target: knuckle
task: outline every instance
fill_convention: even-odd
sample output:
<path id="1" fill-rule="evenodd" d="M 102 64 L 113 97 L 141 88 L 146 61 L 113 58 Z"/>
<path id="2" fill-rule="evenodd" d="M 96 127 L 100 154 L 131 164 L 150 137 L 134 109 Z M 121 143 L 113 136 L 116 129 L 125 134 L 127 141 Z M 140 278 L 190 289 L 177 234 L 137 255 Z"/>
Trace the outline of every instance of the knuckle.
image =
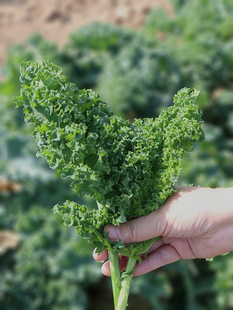
<path id="1" fill-rule="evenodd" d="M 130 221 L 125 225 L 126 229 L 125 233 L 126 241 L 127 242 L 136 242 L 137 240 L 137 230 L 133 222 L 134 221 Z"/>

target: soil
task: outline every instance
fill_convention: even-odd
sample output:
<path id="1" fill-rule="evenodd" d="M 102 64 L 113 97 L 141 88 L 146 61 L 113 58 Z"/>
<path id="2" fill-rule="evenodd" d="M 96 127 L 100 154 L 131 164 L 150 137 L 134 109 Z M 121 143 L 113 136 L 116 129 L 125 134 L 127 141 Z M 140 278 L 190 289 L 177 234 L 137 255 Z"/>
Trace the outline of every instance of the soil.
<path id="1" fill-rule="evenodd" d="M 17 248 L 19 244 L 19 236 L 15 233 L 13 231 L 7 230 L 0 230 L 0 256 L 4 255 L 7 251 L 12 250 Z"/>
<path id="2" fill-rule="evenodd" d="M 148 13 L 156 7 L 162 7 L 172 13 L 172 9 L 169 0 L 78 0 L 23 0 L 0 0 L 0 67 L 4 62 L 7 51 L 10 46 L 17 43 L 22 43 L 32 34 L 36 32 L 41 34 L 46 38 L 55 42 L 60 46 L 64 44 L 69 34 L 78 28 L 93 21 L 99 21 L 105 23 L 114 23 L 129 27 L 140 27 L 144 21 Z"/>

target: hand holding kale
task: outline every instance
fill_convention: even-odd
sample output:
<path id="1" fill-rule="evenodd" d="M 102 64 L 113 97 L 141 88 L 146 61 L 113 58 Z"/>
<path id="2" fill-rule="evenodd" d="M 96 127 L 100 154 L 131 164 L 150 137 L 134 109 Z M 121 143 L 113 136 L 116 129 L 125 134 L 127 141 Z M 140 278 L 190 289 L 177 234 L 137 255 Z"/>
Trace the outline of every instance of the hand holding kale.
<path id="1" fill-rule="evenodd" d="M 61 69 L 48 61 L 44 61 L 42 65 L 32 62 L 26 62 L 22 65 L 20 78 L 22 85 L 20 96 L 14 99 L 18 107 L 24 105 L 25 121 L 33 124 L 35 128 L 34 134 L 38 147 L 38 156 L 45 156 L 51 168 L 56 169 L 62 177 L 69 177 L 72 181 L 72 186 L 79 196 L 87 195 L 95 199 L 98 206 L 97 210 L 90 210 L 71 201 L 66 201 L 63 206 L 55 206 L 54 211 L 63 217 L 65 225 L 75 227 L 78 233 L 96 246 L 99 253 L 107 248 L 110 256 L 115 308 L 120 309 L 126 308 L 129 289 L 135 264 L 140 258 L 139 254 L 146 253 L 154 241 L 154 239 L 132 244 L 125 246 L 121 240 L 117 243 L 110 241 L 103 229 L 108 224 L 118 225 L 134 218 L 149 214 L 163 204 L 169 195 L 175 191 L 174 185 L 181 170 L 181 160 L 185 152 L 191 151 L 195 142 L 203 140 L 201 113 L 195 102 L 198 92 L 187 88 L 182 89 L 174 97 L 174 105 L 162 111 L 159 117 L 155 119 L 136 119 L 133 124 L 115 115 L 103 101 L 92 90 L 80 90 L 66 79 L 61 73 Z M 129 256 L 128 266 L 121 280 L 117 258 L 118 253 Z"/>
<path id="2" fill-rule="evenodd" d="M 109 225 L 104 229 L 109 232 L 108 238 L 117 242 L 119 238 L 127 244 L 162 236 L 159 242 L 155 241 L 147 253 L 147 256 L 142 258 L 142 262 L 136 264 L 134 276 L 138 276 L 181 259 L 191 259 L 200 258 L 211 259 L 216 256 L 225 254 L 233 250 L 233 210 L 232 206 L 233 196 L 233 188 L 212 188 L 185 186 L 176 186 L 177 192 L 172 194 L 160 208 L 145 216 L 123 223 L 118 226 Z M 99 255 L 94 252 L 93 255 L 97 261 L 105 261 L 102 267 L 103 275 L 110 276 L 109 261 L 107 261 L 108 255 L 106 250 Z M 122 255 L 119 262 L 120 270 L 124 270 L 127 264 L 127 258 Z"/>

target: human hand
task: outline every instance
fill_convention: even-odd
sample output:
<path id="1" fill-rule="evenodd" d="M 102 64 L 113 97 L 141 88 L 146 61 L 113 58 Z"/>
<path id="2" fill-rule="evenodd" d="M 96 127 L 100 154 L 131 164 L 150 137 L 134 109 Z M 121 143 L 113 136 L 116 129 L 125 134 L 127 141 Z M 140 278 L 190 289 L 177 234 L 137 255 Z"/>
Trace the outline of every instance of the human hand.
<path id="1" fill-rule="evenodd" d="M 142 264 L 137 263 L 134 276 L 141 275 L 165 265 L 169 264 L 181 259 L 210 258 L 233 250 L 233 188 L 220 188 L 216 189 L 195 187 L 189 187 L 177 186 L 177 192 L 170 196 L 162 206 L 148 215 L 130 221 L 117 226 L 109 225 L 105 227 L 105 231 L 109 231 L 108 237 L 117 242 L 120 238 L 126 245 L 135 242 L 139 242 L 156 237 L 161 236 L 162 241 L 155 241 L 148 253 L 147 257 L 142 259 Z M 107 249 L 99 255 L 96 253 L 93 254 L 94 260 L 101 261 L 108 259 Z M 103 275 L 110 276 L 110 270 L 109 263 L 107 260 L 102 267 Z M 125 269 L 127 261 L 127 257 L 122 257 L 119 262 L 121 271 Z"/>

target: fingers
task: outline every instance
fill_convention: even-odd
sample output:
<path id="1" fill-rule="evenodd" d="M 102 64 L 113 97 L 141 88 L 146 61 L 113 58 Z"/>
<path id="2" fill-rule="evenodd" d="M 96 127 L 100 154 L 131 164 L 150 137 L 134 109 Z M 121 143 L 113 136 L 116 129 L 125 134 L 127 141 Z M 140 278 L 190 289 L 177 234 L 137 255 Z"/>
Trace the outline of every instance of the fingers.
<path id="1" fill-rule="evenodd" d="M 151 248 L 145 253 L 149 254 L 155 251 L 156 250 L 160 247 L 164 245 L 165 244 L 163 240 L 159 241 L 155 241 L 152 245 Z M 144 255 L 145 254 L 140 255 L 143 257 Z"/>
<path id="2" fill-rule="evenodd" d="M 115 226 L 111 224 L 105 227 L 105 232 L 109 232 L 108 237 L 110 239 L 117 242 L 120 238 L 125 244 L 129 244 L 133 242 L 139 242 L 160 236 L 164 233 L 167 227 L 168 223 L 166 214 L 168 211 L 169 207 L 172 203 L 172 200 L 177 196 L 175 193 L 167 199 L 163 206 L 148 215 L 140 217 L 119 225 L 120 226 Z M 176 186 L 177 192 L 185 191 L 187 187 L 181 186 Z"/>
<path id="3" fill-rule="evenodd" d="M 174 247 L 168 244 L 163 244 L 162 247 L 160 242 L 160 246 L 157 249 L 152 252 L 149 253 L 146 258 L 142 258 L 142 263 L 137 262 L 135 269 L 135 271 L 134 276 L 138 276 L 159 268 L 168 264 L 170 264 L 177 261 L 181 259 L 181 257 Z M 109 261 L 106 261 L 102 266 L 101 270 L 104 275 L 109 277 L 111 275 L 110 272 L 110 266 Z M 126 267 L 128 259 L 128 258 L 123 256 L 119 259 L 119 263 L 120 271 L 122 272 Z M 105 251 L 100 254 L 104 253 L 103 254 L 106 258 L 105 254 L 106 255 Z"/>
<path id="4" fill-rule="evenodd" d="M 96 261 L 100 262 L 108 259 L 109 257 L 108 258 L 108 253 L 107 249 L 102 252 L 99 255 L 96 251 L 96 248 L 93 252 L 93 257 Z M 164 246 L 164 241 L 155 241 L 152 245 L 150 249 L 147 252 L 148 254 L 154 251 L 158 248 L 162 246 L 163 244 Z"/>
<path id="5" fill-rule="evenodd" d="M 109 251 L 105 250 L 98 255 L 94 250 L 93 254 L 93 258 L 97 261 L 102 262 L 100 261 L 105 261 L 102 266 L 101 270 L 104 275 L 109 277 L 111 275 L 110 272 L 110 265 L 108 259 L 108 252 Z M 156 240 L 150 249 L 147 253 L 148 257 L 150 256 L 150 253 L 152 253 L 160 247 L 165 245 L 163 241 L 157 242 Z M 123 256 L 120 258 L 119 256 L 119 264 L 120 270 L 121 272 L 125 270 L 127 264 L 128 258 L 128 257 Z M 143 262 L 139 267 L 139 272 L 143 272 L 140 274 L 146 273 L 148 269 L 148 267 L 145 267 L 148 265 L 147 260 L 148 258 L 145 259 L 143 254 L 140 256 L 143 258 Z M 137 270 L 138 266 L 137 268 L 136 266 L 136 272 Z M 144 271 L 145 268 L 145 272 Z"/>
<path id="6" fill-rule="evenodd" d="M 149 215 L 134 219 L 118 226 L 115 226 L 111 224 L 105 227 L 105 231 L 109 233 L 108 238 L 117 242 L 120 238 L 125 244 L 129 244 L 133 242 L 139 242 L 160 236 L 166 236 L 165 232 L 168 224 L 168 218 L 166 213 L 169 211 L 169 206 L 173 204 L 174 195 L 168 199 L 163 206 L 149 214 Z M 135 275 L 143 274 L 180 259 L 180 255 L 175 249 L 175 248 L 161 241 L 162 242 L 155 242 L 147 254 L 148 254 L 147 258 L 143 258 L 143 262 L 141 264 L 137 264 L 135 271 Z M 99 254 L 94 252 L 93 256 L 96 261 L 104 261 L 108 259 L 108 252 L 106 250 Z M 107 260 L 102 267 L 103 275 L 110 276 L 109 262 Z M 126 256 L 119 260 L 121 272 L 126 266 L 127 260 Z M 186 188 L 181 187 L 177 187 L 178 192 L 183 190 Z"/>
<path id="7" fill-rule="evenodd" d="M 203 200 L 203 193 L 206 193 L 206 190 L 200 192 L 200 188 L 190 187 L 176 186 L 177 192 L 168 197 L 168 198 L 162 206 L 148 215 L 137 218 L 121 224 L 118 227 L 111 224 L 105 227 L 105 232 L 109 232 L 108 238 L 116 242 L 120 239 L 126 244 L 129 244 L 135 242 L 139 242 L 160 236 L 166 236 L 179 238 L 182 237 L 192 237 L 194 233 L 197 233 L 197 226 L 195 221 L 201 219 L 203 213 L 203 209 L 199 210 L 196 209 L 194 203 L 194 208 L 187 209 L 187 207 L 199 198 L 200 204 Z M 192 212 L 192 216 L 190 217 L 190 212 Z M 191 226 L 194 229 L 190 229 Z"/>
<path id="8" fill-rule="evenodd" d="M 105 260 L 108 259 L 108 252 L 109 251 L 105 250 L 99 254 L 96 252 L 96 248 L 93 252 L 93 257 L 95 260 L 100 262 Z"/>
<path id="9" fill-rule="evenodd" d="M 133 242 L 139 242 L 153 238 L 162 235 L 166 227 L 166 221 L 161 208 L 152 212 L 151 214 L 137 218 L 122 224 L 119 226 L 115 226 L 111 224 L 106 226 L 105 229 L 106 232 L 109 232 L 108 237 L 110 239 L 117 242 L 120 238 L 125 244 L 129 244 Z"/>
<path id="10" fill-rule="evenodd" d="M 155 251 L 150 254 L 145 258 L 143 260 L 141 264 L 137 262 L 135 270 L 134 276 L 138 276 L 159 268 L 168 264 L 170 264 L 177 261 L 181 259 L 181 258 L 178 252 L 172 246 L 167 244 L 160 247 Z"/>
<path id="11" fill-rule="evenodd" d="M 105 250 L 98 255 L 94 250 L 93 254 L 93 258 L 97 261 L 99 261 L 99 262 L 107 260 L 107 261 L 103 263 L 101 270 L 104 275 L 106 276 L 110 276 L 110 265 L 108 260 L 108 252 L 109 251 Z M 128 258 L 123 256 L 122 255 L 121 259 L 119 255 L 119 265 L 120 271 L 126 270 L 125 269 L 127 264 Z"/>

